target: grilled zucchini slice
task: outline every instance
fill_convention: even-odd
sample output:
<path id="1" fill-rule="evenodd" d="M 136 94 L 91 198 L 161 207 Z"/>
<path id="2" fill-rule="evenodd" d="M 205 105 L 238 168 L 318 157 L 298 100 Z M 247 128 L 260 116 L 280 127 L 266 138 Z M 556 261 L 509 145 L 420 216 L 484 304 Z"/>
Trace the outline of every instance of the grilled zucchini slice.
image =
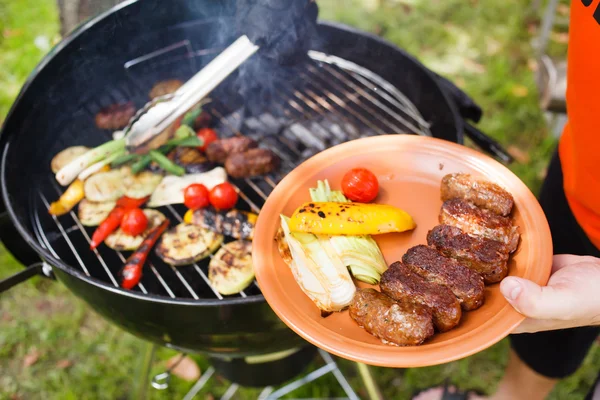
<path id="1" fill-rule="evenodd" d="M 188 265 L 198 261 L 210 255 L 223 243 L 224 236 L 198 226 L 181 223 L 163 234 L 157 245 L 155 250 L 157 255 L 168 264 L 176 266 Z"/>
<path id="2" fill-rule="evenodd" d="M 229 295 L 236 294 L 248 287 L 254 281 L 254 271 L 252 261 L 252 242 L 245 240 L 237 240 L 224 245 L 215 255 L 209 263 L 209 279 L 214 288 L 223 295 Z"/>
<path id="3" fill-rule="evenodd" d="M 143 171 L 135 175 L 125 172 L 124 177 L 123 184 L 125 188 L 124 192 L 125 196 L 138 199 L 146 197 L 151 195 L 162 180 L 164 176 L 148 171 Z"/>
<path id="4" fill-rule="evenodd" d="M 106 172 L 101 172 L 91 176 L 85 182 L 84 186 L 85 198 L 91 201 L 98 202 L 115 201 L 124 195 L 124 190 L 125 188 L 123 184 L 124 174 L 119 170 L 111 170 Z"/>
<path id="5" fill-rule="evenodd" d="M 56 154 L 51 161 L 51 171 L 55 174 L 66 165 L 73 160 L 87 152 L 90 148 L 83 146 L 73 146 L 65 149 Z"/>
<path id="6" fill-rule="evenodd" d="M 78 216 L 83 226 L 98 226 L 105 220 L 116 205 L 116 201 L 100 202 L 94 202 L 84 199 L 79 203 L 78 210 Z"/>
<path id="7" fill-rule="evenodd" d="M 149 209 L 144 209 L 143 211 L 148 219 L 148 225 L 146 229 L 141 235 L 133 236 L 126 234 L 119 228 L 105 239 L 104 243 L 109 247 L 115 250 L 122 251 L 132 251 L 137 249 L 142 243 L 145 238 L 150 232 L 153 229 L 161 224 L 166 219 L 165 215 L 158 211 Z"/>

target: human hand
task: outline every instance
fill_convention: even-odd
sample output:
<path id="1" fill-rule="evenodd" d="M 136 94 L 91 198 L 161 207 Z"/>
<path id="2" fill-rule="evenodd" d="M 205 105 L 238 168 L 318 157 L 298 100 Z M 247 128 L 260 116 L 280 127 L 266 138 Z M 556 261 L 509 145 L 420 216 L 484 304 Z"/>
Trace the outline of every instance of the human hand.
<path id="1" fill-rule="evenodd" d="M 555 255 L 553 261 L 552 273 L 547 286 L 542 287 L 528 280 L 515 277 L 507 277 L 501 282 L 500 289 L 503 295 L 516 310 L 527 317 L 512 333 L 527 333 L 576 327 L 581 326 L 600 325 L 600 259 L 596 257 L 568 255 Z"/>

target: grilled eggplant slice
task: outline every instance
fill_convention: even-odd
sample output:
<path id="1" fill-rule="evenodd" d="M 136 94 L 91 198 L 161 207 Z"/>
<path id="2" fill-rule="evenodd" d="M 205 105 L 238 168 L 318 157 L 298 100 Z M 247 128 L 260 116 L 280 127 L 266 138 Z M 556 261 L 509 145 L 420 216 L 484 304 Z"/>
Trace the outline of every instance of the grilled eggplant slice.
<path id="1" fill-rule="evenodd" d="M 78 210 L 78 216 L 83 226 L 98 226 L 105 220 L 116 205 L 116 201 L 98 202 L 94 202 L 84 199 L 79 203 Z"/>
<path id="2" fill-rule="evenodd" d="M 161 182 L 164 176 L 148 171 L 143 171 L 135 175 L 128 173 L 124 174 L 123 184 L 125 188 L 124 192 L 125 196 L 138 199 L 147 197 L 151 195 Z"/>
<path id="3" fill-rule="evenodd" d="M 256 214 L 235 209 L 230 210 L 226 212 L 218 211 L 212 207 L 208 207 L 203 209 L 193 210 L 188 210 L 184 217 L 185 222 L 197 225 L 202 227 L 236 239 L 245 239 L 252 240 L 254 234 L 254 230 L 257 218 Z"/>
<path id="4" fill-rule="evenodd" d="M 198 261 L 206 257 L 216 251 L 223 242 L 224 237 L 218 233 L 193 225 L 181 223 L 163 234 L 159 242 L 156 247 L 156 254 L 164 261 L 169 264 L 176 266 L 188 265 Z"/>
<path id="5" fill-rule="evenodd" d="M 215 255 L 209 263 L 209 279 L 214 288 L 223 295 L 231 295 L 236 294 L 248 287 L 254 281 L 254 271 L 252 261 L 252 243 L 245 240 L 238 240 L 224 245 Z"/>
<path id="6" fill-rule="evenodd" d="M 121 170 L 112 170 L 110 171 L 97 173 L 86 180 L 84 186 L 85 198 L 91 201 L 98 202 L 115 201 L 124 195 L 125 187 L 123 184 L 124 175 Z"/>
<path id="7" fill-rule="evenodd" d="M 51 161 L 51 171 L 55 174 L 66 165 L 73 160 L 87 152 L 90 148 L 83 146 L 73 146 L 65 149 L 55 155 Z"/>
<path id="8" fill-rule="evenodd" d="M 153 229 L 157 227 L 166 219 L 165 215 L 158 211 L 149 209 L 144 209 L 143 211 L 148 219 L 148 225 L 145 231 L 141 234 L 136 236 L 132 236 L 124 233 L 120 228 L 107 237 L 104 242 L 107 246 L 115 250 L 122 251 L 132 251 L 137 249 L 142 243 L 144 239 Z"/>

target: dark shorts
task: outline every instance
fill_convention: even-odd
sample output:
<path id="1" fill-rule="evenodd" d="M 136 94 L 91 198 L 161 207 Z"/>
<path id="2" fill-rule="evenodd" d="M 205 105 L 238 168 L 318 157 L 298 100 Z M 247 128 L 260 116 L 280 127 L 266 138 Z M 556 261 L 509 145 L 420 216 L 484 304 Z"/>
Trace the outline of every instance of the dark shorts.
<path id="1" fill-rule="evenodd" d="M 512 347 L 523 361 L 536 372 L 550 378 L 563 378 L 575 372 L 582 363 L 588 351 L 600 332 L 600 327 L 586 327 L 580 328 L 542 332 L 530 334 L 521 334 L 511 335 L 510 339 Z M 592 244 L 576 221 L 568 205 L 563 188 L 563 177 L 558 155 L 555 153 L 549 167 L 548 173 L 540 193 L 539 200 L 548 220 L 552 235 L 554 251 L 555 254 L 591 255 L 600 258 L 600 251 Z"/>

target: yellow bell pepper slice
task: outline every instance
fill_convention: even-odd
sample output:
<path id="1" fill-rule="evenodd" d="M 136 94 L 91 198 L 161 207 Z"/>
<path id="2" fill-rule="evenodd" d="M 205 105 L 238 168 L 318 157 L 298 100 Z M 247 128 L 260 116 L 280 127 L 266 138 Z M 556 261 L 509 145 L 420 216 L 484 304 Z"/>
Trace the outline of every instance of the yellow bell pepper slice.
<path id="1" fill-rule="evenodd" d="M 84 191 L 84 183 L 78 179 L 74 181 L 60 197 L 58 200 L 52 203 L 49 208 L 49 214 L 57 216 L 63 215 L 71 211 L 85 196 Z"/>
<path id="2" fill-rule="evenodd" d="M 398 208 L 388 205 L 376 204 L 325 202 L 310 202 L 304 204 L 295 211 L 289 220 L 289 229 L 293 232 L 301 232 L 322 235 L 374 235 L 395 232 L 401 232 L 414 229 L 416 225 L 412 217 L 406 212 Z"/>

